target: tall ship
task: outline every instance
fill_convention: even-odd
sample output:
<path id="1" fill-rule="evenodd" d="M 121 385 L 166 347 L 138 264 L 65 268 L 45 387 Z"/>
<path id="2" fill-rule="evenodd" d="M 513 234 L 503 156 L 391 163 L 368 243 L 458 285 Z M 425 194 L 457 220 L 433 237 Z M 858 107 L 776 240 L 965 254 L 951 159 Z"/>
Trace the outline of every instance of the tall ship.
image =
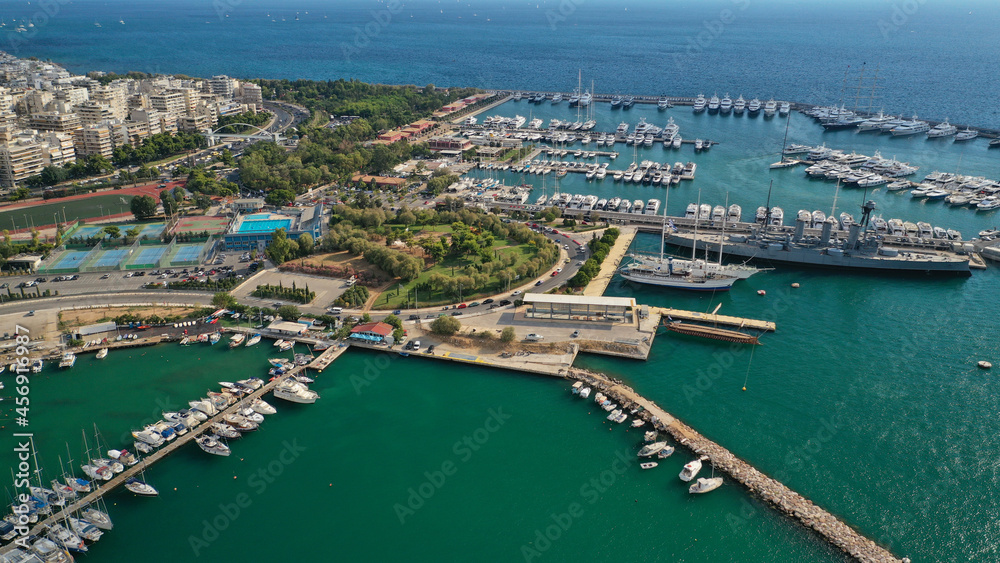
<path id="1" fill-rule="evenodd" d="M 818 237 L 814 232 L 807 234 L 805 221 L 797 221 L 792 232 L 785 228 L 773 229 L 765 217 L 763 224 L 755 224 L 749 234 L 733 234 L 727 237 L 718 234 L 670 233 L 665 241 L 672 245 L 722 251 L 726 256 L 747 259 L 765 260 L 769 262 L 834 268 L 845 270 L 942 274 L 971 276 L 969 257 L 924 250 L 903 252 L 884 245 L 882 238 L 869 223 L 876 205 L 874 201 L 868 200 L 862 206 L 862 219 L 850 225 L 846 240 L 831 242 L 832 222 L 824 222 Z"/>

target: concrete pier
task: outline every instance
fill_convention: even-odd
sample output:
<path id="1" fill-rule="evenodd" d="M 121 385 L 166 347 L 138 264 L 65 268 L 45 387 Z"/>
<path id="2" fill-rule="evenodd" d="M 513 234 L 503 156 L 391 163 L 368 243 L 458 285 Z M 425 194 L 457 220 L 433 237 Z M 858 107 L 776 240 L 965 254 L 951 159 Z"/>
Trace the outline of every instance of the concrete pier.
<path id="1" fill-rule="evenodd" d="M 583 291 L 584 296 L 602 296 L 606 290 L 626 253 L 637 235 L 638 229 L 630 226 L 619 227 L 620 234 L 611 250 L 602 263 L 600 273 L 590 281 Z"/>

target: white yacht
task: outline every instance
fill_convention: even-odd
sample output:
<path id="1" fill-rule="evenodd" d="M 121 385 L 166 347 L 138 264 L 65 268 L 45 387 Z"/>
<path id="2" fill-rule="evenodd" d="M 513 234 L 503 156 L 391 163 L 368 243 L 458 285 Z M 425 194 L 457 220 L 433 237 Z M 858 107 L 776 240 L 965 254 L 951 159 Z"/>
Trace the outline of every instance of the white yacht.
<path id="1" fill-rule="evenodd" d="M 978 137 L 978 131 L 970 128 L 966 128 L 966 129 L 956 133 L 954 140 L 956 142 L 973 140 Z"/>
<path id="2" fill-rule="evenodd" d="M 735 115 L 742 115 L 746 107 L 746 100 L 740 95 L 733 104 L 733 111 Z"/>
<path id="3" fill-rule="evenodd" d="M 775 113 L 777 108 L 775 100 L 772 98 L 767 101 L 764 105 L 764 111 L 765 117 L 772 117 Z"/>
<path id="4" fill-rule="evenodd" d="M 59 368 L 65 369 L 72 368 L 75 364 L 77 358 L 75 354 L 71 352 L 66 352 L 62 357 L 59 364 Z"/>
<path id="5" fill-rule="evenodd" d="M 696 483 L 692 484 L 689 488 L 689 493 L 694 494 L 706 493 L 716 489 L 723 484 L 723 477 L 715 477 L 713 478 L 699 478 Z"/>
<path id="6" fill-rule="evenodd" d="M 736 223 L 740 222 L 741 218 L 742 210 L 740 205 L 733 204 L 729 206 L 727 214 L 727 222 L 732 223 Z"/>
<path id="7" fill-rule="evenodd" d="M 912 120 L 906 121 L 899 125 L 891 129 L 890 133 L 894 136 L 904 136 L 922 133 L 929 131 L 930 127 L 928 122 L 917 120 L 915 116 Z"/>
<path id="8" fill-rule="evenodd" d="M 108 354 L 108 348 L 102 348 L 95 356 L 97 360 L 104 359 Z"/>
<path id="9" fill-rule="evenodd" d="M 758 98 L 753 98 L 747 105 L 747 110 L 750 116 L 756 116 L 760 112 L 762 105 Z"/>
<path id="10" fill-rule="evenodd" d="M 779 111 L 778 109 L 779 116 L 783 117 L 787 116 L 790 112 L 791 107 L 790 103 L 786 101 L 781 101 L 779 107 Z"/>
<path id="11" fill-rule="evenodd" d="M 720 100 L 717 95 L 718 94 L 713 94 L 708 103 L 708 112 L 713 113 L 718 112 L 720 107 Z"/>
<path id="12" fill-rule="evenodd" d="M 719 103 L 719 109 L 720 113 L 724 114 L 728 114 L 732 111 L 733 107 L 733 102 L 728 93 L 726 93 Z"/>
<path id="13" fill-rule="evenodd" d="M 947 119 L 927 131 L 927 138 L 939 138 L 953 136 L 958 132 L 957 127 L 949 123 Z"/>
<path id="14" fill-rule="evenodd" d="M 679 475 L 681 480 L 687 482 L 692 480 L 702 468 L 702 462 L 708 459 L 705 455 L 686 464 L 683 468 Z"/>
<path id="15" fill-rule="evenodd" d="M 698 113 L 705 111 L 706 107 L 706 100 L 703 94 L 699 94 L 695 100 L 693 104 L 693 112 Z"/>
<path id="16" fill-rule="evenodd" d="M 293 380 L 285 380 L 276 385 L 273 391 L 275 397 L 292 402 L 308 404 L 314 403 L 319 397 L 318 393 L 309 389 L 305 385 Z"/>

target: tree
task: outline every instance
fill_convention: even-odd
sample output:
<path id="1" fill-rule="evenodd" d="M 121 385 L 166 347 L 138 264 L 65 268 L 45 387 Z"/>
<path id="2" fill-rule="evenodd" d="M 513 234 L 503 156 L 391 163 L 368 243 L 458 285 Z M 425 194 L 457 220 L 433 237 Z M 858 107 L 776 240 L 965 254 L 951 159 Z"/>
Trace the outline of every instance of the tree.
<path id="1" fill-rule="evenodd" d="M 509 343 L 515 340 L 516 336 L 515 331 L 513 327 L 506 327 L 502 330 L 500 338 L 501 342 L 505 343 Z"/>
<path id="2" fill-rule="evenodd" d="M 268 193 L 265 198 L 265 202 L 270 205 L 278 207 L 284 206 L 295 200 L 295 192 L 287 189 L 275 189 Z"/>
<path id="3" fill-rule="evenodd" d="M 121 236 L 120 228 L 114 225 L 105 226 L 102 230 L 105 234 L 106 233 L 113 241 Z"/>
<path id="4" fill-rule="evenodd" d="M 391 314 L 383 319 L 383 322 L 392 326 L 396 329 L 402 329 L 403 326 L 402 321 L 399 317 L 393 314 Z"/>
<path id="5" fill-rule="evenodd" d="M 268 245 L 265 251 L 268 257 L 276 264 L 280 264 L 293 257 L 292 252 L 292 241 L 288 239 L 284 228 L 279 228 L 272 234 L 272 240 Z"/>
<path id="6" fill-rule="evenodd" d="M 228 309 L 234 307 L 237 303 L 235 298 L 227 292 L 218 292 L 213 297 L 211 302 L 214 307 Z"/>
<path id="7" fill-rule="evenodd" d="M 157 205 L 156 201 L 153 197 L 146 195 L 141 195 L 133 198 L 130 203 L 130 210 L 137 220 L 142 220 L 151 217 L 155 214 Z"/>
<path id="8" fill-rule="evenodd" d="M 283 319 L 287 321 L 294 322 L 298 320 L 301 316 L 299 309 L 293 305 L 281 305 L 277 310 L 278 315 Z"/>
<path id="9" fill-rule="evenodd" d="M 450 316 L 443 316 L 439 317 L 431 323 L 431 329 L 435 334 L 448 336 L 453 335 L 461 329 L 461 323 L 457 318 Z"/>
<path id="10" fill-rule="evenodd" d="M 314 240 L 311 234 L 303 232 L 297 240 L 298 247 L 298 254 L 301 256 L 308 256 L 314 251 Z"/>
<path id="11" fill-rule="evenodd" d="M 165 216 L 166 215 L 172 215 L 178 210 L 178 203 L 170 191 L 165 189 L 159 193 Z"/>

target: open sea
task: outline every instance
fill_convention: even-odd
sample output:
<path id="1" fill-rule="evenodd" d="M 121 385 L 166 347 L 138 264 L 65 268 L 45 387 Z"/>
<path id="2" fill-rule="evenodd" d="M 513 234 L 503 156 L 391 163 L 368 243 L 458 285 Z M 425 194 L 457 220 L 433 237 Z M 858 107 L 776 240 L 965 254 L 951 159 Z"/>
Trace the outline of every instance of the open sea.
<path id="1" fill-rule="evenodd" d="M 681 450 L 649 472 L 615 460 L 632 460 L 642 433 L 610 424 L 592 403 L 577 400 L 560 380 L 352 350 L 317 378 L 315 406 L 271 401 L 279 410 L 259 431 L 232 443 L 231 458 L 210 457 L 191 445 L 145 472 L 162 494 L 153 500 L 117 491 L 107 501 L 116 528 L 90 549 L 94 561 L 233 561 L 296 560 L 435 561 L 842 561 L 843 556 L 732 484 L 694 499 L 675 477 L 690 456 Z M 167 1 L 155 2 L 64 2 L 26 33 L 8 33 L 12 23 L 41 12 L 37 2 L 0 2 L 0 39 L 9 53 L 51 59 L 72 69 L 322 79 L 568 91 L 576 85 L 578 69 L 599 91 L 654 95 L 725 94 L 852 106 L 854 89 L 841 93 L 846 66 L 880 72 L 875 109 L 986 127 L 1000 127 L 996 106 L 999 5 L 989 2 L 669 2 L 386 2 Z M 689 424 L 901 556 L 918 561 L 998 561 L 1000 529 L 1000 379 L 975 367 L 976 360 L 1000 361 L 995 312 L 1000 306 L 1000 282 L 995 267 L 964 279 L 887 278 L 782 267 L 753 277 L 721 295 L 691 295 L 611 282 L 608 295 L 633 295 L 642 303 L 760 318 L 778 323 L 753 350 L 671 334 L 658 336 L 647 363 L 583 355 L 577 365 L 617 376 Z M 31 426 L 48 479 L 70 455 L 78 471 L 83 429 L 92 448 L 94 422 L 108 448 L 121 446 L 128 431 L 202 395 L 218 381 L 264 374 L 273 347 L 164 346 L 111 353 L 103 363 L 87 354 L 68 373 L 51 366 L 31 383 Z M 967 238 L 1000 223 L 998 216 L 913 199 L 906 193 L 844 189 L 806 178 L 801 168 L 770 171 L 781 149 L 785 120 L 692 114 L 690 108 L 613 110 L 597 105 L 598 129 L 611 130 L 621 121 L 678 122 L 683 137 L 719 141 L 710 151 L 639 149 L 637 159 L 698 162 L 697 178 L 669 190 L 669 212 L 680 215 L 689 202 L 739 203 L 747 216 L 768 197 L 791 218 L 799 208 L 856 212 L 864 197 L 876 200 L 879 214 L 960 230 Z M 824 131 L 805 116 L 792 114 L 787 140 L 892 157 L 921 167 L 916 179 L 934 170 L 1000 177 L 999 152 L 988 150 L 984 138 L 968 144 Z M 665 189 L 566 176 L 561 191 L 643 199 L 666 197 Z M 576 113 L 563 105 L 509 102 L 487 114 L 568 119 Z M 0 474 L 14 465 L 11 401 L 0 402 Z M 551 175 L 527 177 L 539 194 L 553 192 Z M 640 249 L 657 249 L 657 237 L 642 235 L 633 243 Z M 632 161 L 631 149 L 618 145 L 617 169 Z"/>

